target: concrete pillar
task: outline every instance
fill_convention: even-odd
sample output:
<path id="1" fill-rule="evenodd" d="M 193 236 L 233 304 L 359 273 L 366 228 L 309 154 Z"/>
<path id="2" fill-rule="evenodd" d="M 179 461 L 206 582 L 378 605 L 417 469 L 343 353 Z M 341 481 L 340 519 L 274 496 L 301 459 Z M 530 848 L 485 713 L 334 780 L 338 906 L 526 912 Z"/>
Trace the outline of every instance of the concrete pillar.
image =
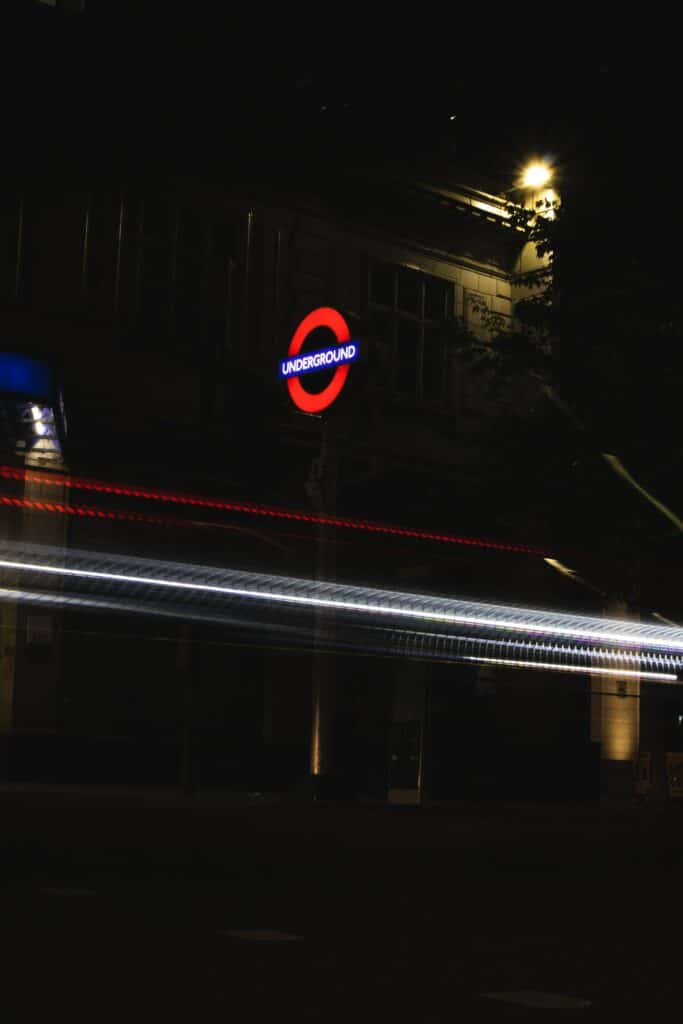
<path id="1" fill-rule="evenodd" d="M 607 797 L 625 797 L 633 794 L 635 763 L 638 757 L 640 737 L 640 679 L 636 677 L 617 677 L 594 674 L 591 678 L 591 740 L 601 743 L 601 770 L 603 795 Z M 623 603 L 616 602 L 608 607 L 607 614 L 612 618 L 634 618 Z"/>
<path id="2" fill-rule="evenodd" d="M 13 718 L 16 646 L 17 638 L 17 603 L 3 600 L 0 604 L 0 734 L 6 733 L 11 730 Z"/>
<path id="3" fill-rule="evenodd" d="M 0 653 L 0 730 L 53 732 L 57 729 L 59 716 L 58 689 L 61 667 L 61 639 L 62 611 L 56 607 L 2 602 L 1 614 L 2 634 Z M 67 537 L 67 516 L 59 511 L 44 511 L 30 506 L 22 509 L 14 520 L 4 517 L 3 534 L 28 543 L 43 543 L 65 549 Z M 63 482 L 56 486 L 24 480 L 22 497 L 29 502 L 67 505 L 69 488 Z M 46 576 L 42 583 L 43 592 L 56 594 L 63 587 L 60 577 Z M 4 573 L 5 587 L 22 586 L 19 575 Z"/>

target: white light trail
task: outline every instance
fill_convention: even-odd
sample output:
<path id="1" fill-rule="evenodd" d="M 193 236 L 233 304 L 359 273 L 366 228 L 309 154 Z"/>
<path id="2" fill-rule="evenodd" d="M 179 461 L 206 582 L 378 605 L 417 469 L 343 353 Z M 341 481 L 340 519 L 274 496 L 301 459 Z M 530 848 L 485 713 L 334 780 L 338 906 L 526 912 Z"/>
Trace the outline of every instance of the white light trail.
<path id="1" fill-rule="evenodd" d="M 572 644 L 504 639 L 407 630 L 389 624 L 385 626 L 360 626 L 362 634 L 376 638 L 367 643 L 352 632 L 336 636 L 331 649 L 361 653 L 453 661 L 546 669 L 557 671 L 631 678 L 678 684 L 677 674 L 664 670 L 676 665 L 678 660 L 669 655 L 651 652 L 643 656 L 619 649 L 599 649 Z M 300 646 L 310 641 L 310 629 L 270 621 L 265 622 L 237 617 L 227 610 L 153 603 L 145 600 L 108 596 L 101 597 L 59 592 L 46 592 L 0 587 L 0 600 L 53 605 L 65 608 L 81 608 L 122 613 L 144 614 L 169 618 L 204 622 L 208 624 L 260 631 L 270 638 L 272 633 L 285 635 L 288 645 Z M 490 657 L 491 647 L 501 649 L 500 657 Z M 648 666 L 635 669 L 625 668 L 625 664 Z M 531 660 L 535 657 L 553 658 L 557 660 Z M 584 659 L 583 663 L 568 663 L 572 659 Z"/>
<path id="2" fill-rule="evenodd" d="M 617 668 L 613 668 L 574 666 L 558 663 L 557 664 L 504 658 L 494 658 L 483 656 L 464 656 L 462 660 L 494 665 L 551 670 L 566 672 L 576 672 L 584 674 L 596 674 L 637 679 L 643 679 L 672 682 L 678 682 L 678 677 L 674 674 L 643 671 L 624 670 Z"/>
<path id="3" fill-rule="evenodd" d="M 673 668 L 680 662 L 683 668 L 683 661 L 668 654 L 657 652 L 648 652 L 645 656 L 635 653 L 631 650 L 602 648 L 588 646 L 546 642 L 487 638 L 412 631 L 402 631 L 402 635 L 408 640 L 412 638 L 468 645 L 503 648 L 509 651 L 533 654 L 554 655 L 559 659 L 570 657 L 588 659 L 584 665 L 575 665 L 573 670 L 591 673 L 596 671 L 613 673 L 619 675 L 626 674 L 641 677 L 643 673 L 640 668 L 630 670 L 622 667 L 621 663 L 633 666 L 641 666 L 644 659 L 647 663 L 658 665 L 660 669 Z M 595 662 L 611 662 L 610 667 L 597 669 L 593 666 Z M 555 667 L 560 667 L 565 663 L 559 660 L 553 663 Z M 665 673 L 666 677 L 678 680 L 678 676 Z"/>
<path id="4" fill-rule="evenodd" d="M 362 615 L 475 627 L 498 632 L 513 632 L 550 639 L 577 641 L 577 653 L 587 651 L 583 645 L 597 643 L 629 646 L 642 656 L 662 651 L 679 661 L 683 652 L 683 629 L 639 623 L 631 625 L 621 620 L 598 619 L 541 610 L 499 606 L 455 599 L 388 591 L 328 582 L 316 581 L 183 564 L 67 550 L 42 546 L 16 545 L 0 542 L 0 569 L 97 582 L 156 588 L 164 591 L 256 601 L 310 609 L 358 613 Z M 26 557 L 6 557 L 18 550 Z"/>

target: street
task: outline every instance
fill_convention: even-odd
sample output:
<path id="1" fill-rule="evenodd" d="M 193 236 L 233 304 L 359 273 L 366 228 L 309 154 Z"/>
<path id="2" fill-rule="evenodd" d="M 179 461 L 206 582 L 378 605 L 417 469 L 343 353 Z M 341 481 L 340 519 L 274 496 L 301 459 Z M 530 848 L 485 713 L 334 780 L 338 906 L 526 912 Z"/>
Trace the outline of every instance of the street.
<path id="1" fill-rule="evenodd" d="M 3 816 L 2 859 L 3 1004 L 6 1020 L 68 1013 L 69 1017 L 147 1019 L 172 1014 L 195 1020 L 220 1010 L 258 1021 L 279 1017 L 332 1020 L 442 1021 L 466 1012 L 468 1020 L 532 1014 L 538 1009 L 488 997 L 495 993 L 531 993 L 536 1002 L 557 996 L 578 1002 L 561 1013 L 655 1013 L 674 1009 L 679 954 L 674 931 L 681 907 L 679 872 L 680 815 L 678 806 L 614 809 L 517 807 L 436 809 L 239 804 L 205 800 L 134 803 L 123 800 L 4 792 L 0 797 Z"/>

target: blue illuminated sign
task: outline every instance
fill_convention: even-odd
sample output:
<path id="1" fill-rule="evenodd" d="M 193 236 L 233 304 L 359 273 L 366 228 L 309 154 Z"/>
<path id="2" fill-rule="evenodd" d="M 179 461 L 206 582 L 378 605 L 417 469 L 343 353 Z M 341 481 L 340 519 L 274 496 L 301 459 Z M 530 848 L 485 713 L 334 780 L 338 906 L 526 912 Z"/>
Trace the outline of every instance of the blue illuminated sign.
<path id="1" fill-rule="evenodd" d="M 301 355 L 289 356 L 279 362 L 280 378 L 285 379 L 342 365 L 357 361 L 359 354 L 359 344 L 353 340 L 341 345 L 335 345 Z"/>
<path id="2" fill-rule="evenodd" d="M 8 353 L 0 353 L 0 392 L 13 395 L 20 395 L 28 398 L 50 400 L 53 393 L 53 381 L 50 367 L 45 363 L 21 355 Z"/>
<path id="3" fill-rule="evenodd" d="M 1 414 L 0 447 L 12 449 L 15 455 L 29 459 L 60 464 L 62 459 L 62 446 L 66 433 L 66 426 L 62 396 L 56 385 L 52 370 L 48 363 L 15 353 L 0 352 L 0 410 Z"/>

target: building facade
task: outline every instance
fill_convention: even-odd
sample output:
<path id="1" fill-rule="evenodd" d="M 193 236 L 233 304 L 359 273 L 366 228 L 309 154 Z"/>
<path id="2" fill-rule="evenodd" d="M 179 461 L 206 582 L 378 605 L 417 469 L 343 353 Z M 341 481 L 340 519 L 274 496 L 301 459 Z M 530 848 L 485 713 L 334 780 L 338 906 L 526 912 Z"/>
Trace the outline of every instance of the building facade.
<path id="1" fill-rule="evenodd" d="M 486 341 L 490 314 L 510 323 L 521 291 L 516 280 L 536 259 L 500 197 L 465 184 L 432 184 L 369 175 L 264 188 L 241 182 L 96 178 L 67 185 L 12 183 L 2 197 L 2 348 L 49 363 L 59 375 L 68 425 L 62 460 L 17 446 L 16 433 L 5 432 L 3 537 L 73 549 L 129 553 L 311 578 L 600 613 L 605 603 L 547 567 L 557 531 L 549 522 L 545 473 L 523 424 L 538 397 L 530 381 L 494 397 L 461 358 L 452 339 L 463 328 Z M 590 798 L 605 789 L 629 792 L 640 753 L 641 687 L 579 676 L 333 652 L 322 622 L 313 621 L 308 643 L 296 651 L 233 629 L 79 610 L 36 608 L 10 598 L 2 602 L 1 724 L 4 777 L 288 790 L 376 799 Z M 299 322 L 319 306 L 341 312 L 361 350 L 340 395 L 326 412 L 309 416 L 295 407 L 277 371 Z M 375 533 L 331 524 L 332 520 L 390 523 L 414 532 Z M 432 537 L 445 533 L 486 542 L 444 545 Z M 263 516 L 239 503 L 309 515 Z M 182 502 L 188 493 L 206 496 L 199 513 Z M 323 330 L 309 339 L 308 350 L 328 344 Z M 322 370 L 313 389 L 330 382 L 333 370 Z"/>

